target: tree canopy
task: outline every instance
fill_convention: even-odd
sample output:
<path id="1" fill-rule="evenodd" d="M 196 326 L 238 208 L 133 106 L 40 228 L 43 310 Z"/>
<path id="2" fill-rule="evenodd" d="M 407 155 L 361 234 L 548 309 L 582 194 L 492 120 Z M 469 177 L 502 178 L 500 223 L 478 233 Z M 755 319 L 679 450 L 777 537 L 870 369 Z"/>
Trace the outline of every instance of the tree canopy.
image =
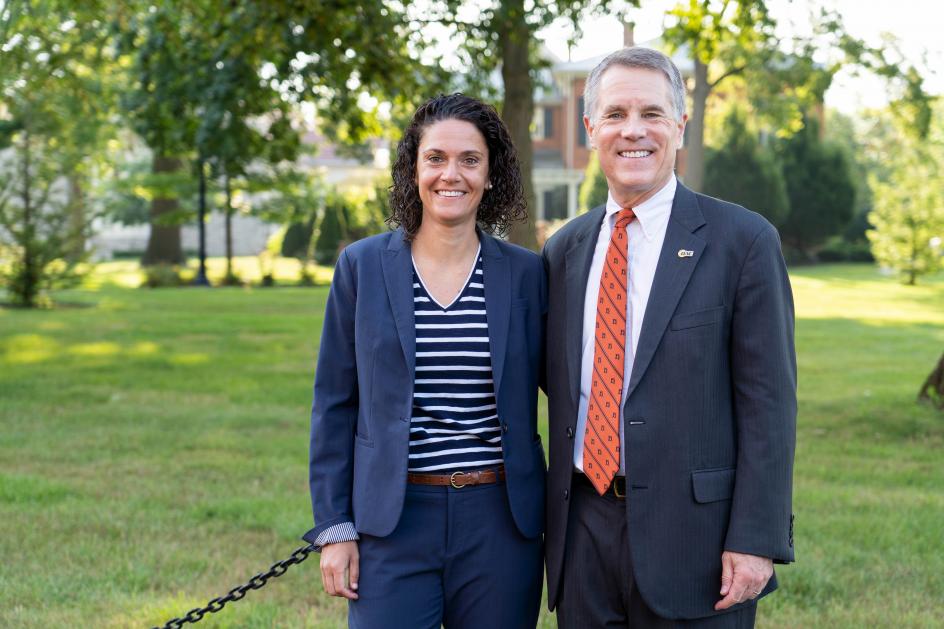
<path id="1" fill-rule="evenodd" d="M 940 184 L 944 174 L 944 108 L 938 105 L 932 111 L 928 136 L 925 140 L 917 139 L 913 131 L 903 124 L 886 126 L 885 130 L 892 134 L 881 151 L 885 168 L 870 173 L 870 183 L 874 196 L 874 206 L 868 218 L 872 228 L 867 233 L 876 260 L 884 266 L 898 272 L 904 283 L 912 285 L 922 276 L 944 268 L 944 190 Z"/>
<path id="2" fill-rule="evenodd" d="M 793 36 L 789 41 L 778 34 L 778 21 L 764 0 L 741 1 L 689 0 L 678 4 L 668 12 L 669 21 L 663 37 L 670 50 L 691 56 L 694 63 L 694 76 L 691 88 L 692 108 L 686 142 L 688 149 L 686 183 L 698 191 L 704 187 L 705 115 L 709 97 L 733 76 L 742 76 L 749 87 L 747 95 L 758 114 L 764 116 L 773 128 L 794 131 L 802 126 L 802 120 L 812 106 L 822 103 L 825 92 L 840 68 L 854 66 L 873 72 L 889 83 L 895 110 L 919 123 L 914 128 L 919 135 L 926 134 L 931 100 L 925 92 L 921 72 L 892 51 L 894 47 L 869 45 L 849 34 L 838 12 L 821 9 L 818 14 L 811 14 L 812 33 Z"/>
<path id="3" fill-rule="evenodd" d="M 740 204 L 762 214 L 777 226 L 787 218 L 790 208 L 783 174 L 774 154 L 770 149 L 760 145 L 756 138 L 756 133 L 749 129 L 745 113 L 737 107 L 731 109 L 724 123 L 724 141 L 717 149 L 709 149 L 706 162 L 705 193 L 729 201 Z"/>
<path id="4" fill-rule="evenodd" d="M 789 202 L 789 213 L 780 226 L 782 240 L 813 260 L 818 247 L 844 227 L 852 217 L 855 203 L 855 191 L 845 153 L 840 148 L 822 141 L 819 136 L 819 123 L 814 119 L 807 119 L 803 130 L 781 144 L 780 151 Z"/>

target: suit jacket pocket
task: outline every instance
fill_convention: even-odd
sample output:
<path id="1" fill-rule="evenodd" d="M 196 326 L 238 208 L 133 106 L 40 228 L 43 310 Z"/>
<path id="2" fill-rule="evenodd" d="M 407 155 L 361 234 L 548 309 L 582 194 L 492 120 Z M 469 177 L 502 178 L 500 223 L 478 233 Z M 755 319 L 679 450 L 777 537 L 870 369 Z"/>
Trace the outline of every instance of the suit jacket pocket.
<path id="1" fill-rule="evenodd" d="M 678 314 L 672 318 L 670 326 L 672 330 L 679 330 L 712 324 L 722 320 L 724 311 L 724 305 L 716 307 L 688 313 Z"/>
<path id="2" fill-rule="evenodd" d="M 725 469 L 700 470 L 692 472 L 692 481 L 694 498 L 697 503 L 707 503 L 731 499 L 733 494 L 735 479 L 735 467 Z"/>

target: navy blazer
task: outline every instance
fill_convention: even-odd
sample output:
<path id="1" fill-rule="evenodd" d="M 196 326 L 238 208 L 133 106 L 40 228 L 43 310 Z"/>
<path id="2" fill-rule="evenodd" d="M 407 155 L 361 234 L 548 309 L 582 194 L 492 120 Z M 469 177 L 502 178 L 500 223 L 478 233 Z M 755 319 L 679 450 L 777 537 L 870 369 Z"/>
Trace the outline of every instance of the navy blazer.
<path id="1" fill-rule="evenodd" d="M 407 482 L 408 455 L 415 369 L 415 334 L 411 246 L 400 229 L 355 242 L 343 251 L 338 261 L 327 303 L 315 378 L 310 447 L 310 487 L 315 527 L 303 536 L 310 543 L 326 528 L 345 521 L 353 522 L 359 533 L 382 537 L 392 533 L 400 518 Z M 514 521 L 522 535 L 533 538 L 543 532 L 546 463 L 537 427 L 537 393 L 543 360 L 546 283 L 541 259 L 537 254 L 479 232 L 483 265 L 486 313 L 498 417 L 502 427 L 502 446 L 508 496 Z"/>
<path id="2" fill-rule="evenodd" d="M 791 506 L 796 410 L 796 369 L 792 294 L 776 231 L 762 216 L 738 206 L 695 193 L 679 183 L 646 308 L 623 413 L 629 541 L 637 587 L 649 608 L 664 618 L 696 618 L 712 615 L 720 597 L 721 555 L 724 550 L 753 554 L 788 563 L 794 559 Z M 546 542 L 549 605 L 556 606 L 564 555 L 580 382 L 582 325 L 587 277 L 605 209 L 601 206 L 563 226 L 545 245 L 544 256 L 549 276 L 548 337 L 561 341 L 549 344 L 547 362 L 549 429 L 548 524 Z M 763 593 L 777 587 L 773 577 Z"/>

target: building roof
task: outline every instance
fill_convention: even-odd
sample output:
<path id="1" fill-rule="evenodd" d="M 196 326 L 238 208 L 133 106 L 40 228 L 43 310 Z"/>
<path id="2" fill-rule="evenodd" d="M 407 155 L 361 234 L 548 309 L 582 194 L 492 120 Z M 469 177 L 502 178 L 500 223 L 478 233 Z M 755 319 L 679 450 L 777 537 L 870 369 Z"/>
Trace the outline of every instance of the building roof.
<path id="1" fill-rule="evenodd" d="M 587 76 L 593 68 L 601 62 L 607 55 L 605 54 L 572 61 L 560 61 L 552 64 L 551 68 L 555 75 Z M 670 57 L 684 77 L 690 77 L 694 71 L 694 65 L 687 45 L 683 45 L 677 50 Z M 665 47 L 662 39 L 658 38 L 637 44 L 638 46 L 662 51 Z"/>

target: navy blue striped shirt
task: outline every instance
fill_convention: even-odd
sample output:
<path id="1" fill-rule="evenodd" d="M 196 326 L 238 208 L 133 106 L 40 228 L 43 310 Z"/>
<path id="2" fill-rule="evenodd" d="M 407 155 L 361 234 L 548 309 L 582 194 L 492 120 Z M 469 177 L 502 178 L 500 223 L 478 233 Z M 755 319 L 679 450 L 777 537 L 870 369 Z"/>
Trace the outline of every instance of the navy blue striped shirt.
<path id="1" fill-rule="evenodd" d="M 409 471 L 436 473 L 481 469 L 502 463 L 501 432 L 495 399 L 487 325 L 482 258 L 478 252 L 475 264 L 464 287 L 454 301 L 445 307 L 437 303 L 425 288 L 414 262 L 414 308 L 416 332 L 416 368 L 409 450 Z"/>

